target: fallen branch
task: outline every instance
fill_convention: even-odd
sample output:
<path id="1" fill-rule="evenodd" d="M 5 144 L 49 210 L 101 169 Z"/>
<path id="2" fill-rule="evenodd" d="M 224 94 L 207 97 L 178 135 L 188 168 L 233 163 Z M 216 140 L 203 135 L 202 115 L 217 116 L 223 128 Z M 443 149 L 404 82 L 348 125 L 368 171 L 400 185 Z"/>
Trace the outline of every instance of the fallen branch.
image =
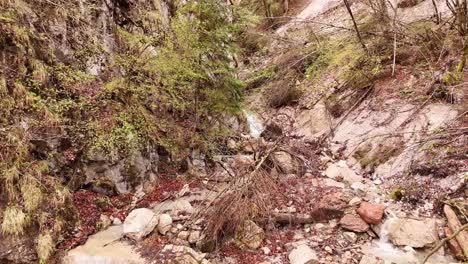
<path id="1" fill-rule="evenodd" d="M 468 230 L 468 223 L 462 226 L 453 233 L 452 235 L 441 240 L 437 246 L 433 248 L 425 258 L 424 257 L 423 264 L 425 264 L 430 257 L 436 252 L 448 241 L 454 238 L 462 232 L 462 231 L 467 230 Z"/>
<path id="2" fill-rule="evenodd" d="M 310 224 L 314 222 L 314 220 L 311 215 L 305 214 L 299 214 L 279 213 L 275 213 L 277 214 L 273 214 L 272 218 L 273 222 L 274 222 L 281 225 L 289 225 L 306 224 Z"/>
<path id="3" fill-rule="evenodd" d="M 444 205 L 443 209 L 446 216 L 448 220 L 448 226 L 453 230 L 456 235 L 456 239 L 462 248 L 463 252 L 467 257 L 468 255 L 468 233 L 463 231 L 468 228 L 467 227 L 468 223 L 463 226 L 462 226 L 456 214 L 453 210 L 449 205 Z"/>

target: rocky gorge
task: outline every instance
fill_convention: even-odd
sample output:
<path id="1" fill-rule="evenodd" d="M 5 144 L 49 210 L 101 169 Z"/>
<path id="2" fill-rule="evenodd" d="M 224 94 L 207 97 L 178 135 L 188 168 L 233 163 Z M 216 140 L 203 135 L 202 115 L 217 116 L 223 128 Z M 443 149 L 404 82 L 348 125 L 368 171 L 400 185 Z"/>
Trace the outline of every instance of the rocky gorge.
<path id="1" fill-rule="evenodd" d="M 34 154 L 50 161 L 49 171 L 54 171 L 72 191 L 71 199 L 79 217 L 77 226 L 65 221 L 70 230 L 56 238 L 56 254 L 41 259 L 41 236 L 12 237 L 0 232 L 0 263 L 122 264 L 127 263 L 189 263 L 266 264 L 357 263 L 361 264 L 456 263 L 465 261 L 468 255 L 467 200 L 468 191 L 466 69 L 455 72 L 457 61 L 465 48 L 456 43 L 460 38 L 443 32 L 441 24 L 433 25 L 433 4 L 437 6 L 437 18 L 453 19 L 451 8 L 443 1 L 383 1 L 388 9 L 386 18 L 393 27 L 385 28 L 374 20 L 378 13 L 372 3 L 380 1 L 350 1 L 364 40 L 358 40 L 348 9 L 348 1 L 310 1 L 294 1 L 279 20 L 268 21 L 273 29 L 265 29 L 265 23 L 250 31 L 240 44 L 250 52 L 237 58 L 229 58 L 239 69 L 238 77 L 247 85 L 241 109 L 237 114 L 226 114 L 210 126 L 227 125 L 231 134 L 210 139 L 221 145 L 214 150 L 200 144 L 192 144 L 180 158 L 167 142 L 162 140 L 128 152 L 90 148 L 85 154 L 75 151 L 69 137 L 86 138 L 85 133 L 69 135 L 65 128 L 45 132 L 51 139 L 33 140 Z M 91 32 L 104 43 L 104 50 L 85 70 L 100 76 L 105 62 L 117 60 L 114 50 L 123 48 L 110 30 L 113 23 L 146 24 L 146 20 L 137 21 L 141 15 L 126 1 L 103 1 L 97 16 L 88 13 L 85 2 L 79 1 L 83 11 L 99 29 Z M 156 121 L 166 124 L 161 131 L 148 130 L 159 138 L 198 142 L 197 133 L 211 133 L 210 128 L 173 127 L 165 123 L 178 116 Z M 132 147 L 137 130 L 121 115 L 119 133 L 112 137 L 98 137 L 103 146 L 116 140 L 118 146 Z M 175 7 L 168 1 L 156 1 L 157 25 L 168 25 Z M 59 50 L 64 54 L 74 49 L 66 39 L 70 31 L 55 18 L 56 35 L 63 39 Z M 141 54 L 150 57 L 166 50 L 152 51 L 149 44 Z M 39 227 L 57 228 L 56 221 L 49 221 Z M 176 116 L 184 110 L 168 107 L 171 116 Z M 157 73 L 147 73 L 143 79 L 157 79 Z M 153 107 L 160 102 L 156 100 L 143 107 Z M 109 106 L 103 113 L 114 111 L 115 106 Z M 157 60 L 150 66 L 164 67 Z M 173 97 L 186 95 L 171 91 Z M 110 122 L 105 115 L 99 112 L 105 122 Z M 163 110 L 150 112 L 156 116 Z M 86 159 L 75 158 L 82 154 Z"/>

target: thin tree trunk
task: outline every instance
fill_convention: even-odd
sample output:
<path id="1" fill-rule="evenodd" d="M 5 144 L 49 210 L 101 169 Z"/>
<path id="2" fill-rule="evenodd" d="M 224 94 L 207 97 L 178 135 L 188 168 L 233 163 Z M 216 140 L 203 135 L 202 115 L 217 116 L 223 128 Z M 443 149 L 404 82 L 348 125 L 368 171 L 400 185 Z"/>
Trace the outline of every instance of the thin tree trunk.
<path id="1" fill-rule="evenodd" d="M 351 9 L 349 4 L 348 0 L 343 0 L 344 3 L 352 20 L 354 27 L 356 31 L 357 36 L 363 48 L 366 52 L 368 52 L 367 48 L 363 40 L 359 31 L 358 27 Z"/>
<path id="2" fill-rule="evenodd" d="M 432 0 L 433 5 L 435 10 L 436 19 L 436 23 L 439 24 L 440 24 L 440 16 L 437 5 L 435 1 L 436 0 Z"/>

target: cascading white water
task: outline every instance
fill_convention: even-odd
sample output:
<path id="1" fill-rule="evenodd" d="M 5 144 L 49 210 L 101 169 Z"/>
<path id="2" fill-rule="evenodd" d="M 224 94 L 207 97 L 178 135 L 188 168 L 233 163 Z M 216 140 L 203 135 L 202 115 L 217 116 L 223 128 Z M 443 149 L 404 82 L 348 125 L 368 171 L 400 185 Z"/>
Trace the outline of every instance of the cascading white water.
<path id="1" fill-rule="evenodd" d="M 387 220 L 383 223 L 381 227 L 379 236 L 379 240 L 373 243 L 372 245 L 363 247 L 362 250 L 364 254 L 375 256 L 386 261 L 385 263 L 406 264 L 420 264 L 428 252 L 428 249 L 422 250 L 415 250 L 411 248 L 406 249 L 402 249 L 393 245 L 389 239 L 389 234 L 388 229 L 392 222 L 396 220 L 398 217 L 390 212 L 387 212 Z M 443 255 L 435 254 L 429 260 L 426 264 L 435 264 L 452 263 L 451 258 Z"/>
<path id="2" fill-rule="evenodd" d="M 249 127 L 250 135 L 254 138 L 259 138 L 261 133 L 263 132 L 264 128 L 262 121 L 254 114 L 249 112 L 245 110 L 243 110 L 244 113 L 246 117 Z"/>

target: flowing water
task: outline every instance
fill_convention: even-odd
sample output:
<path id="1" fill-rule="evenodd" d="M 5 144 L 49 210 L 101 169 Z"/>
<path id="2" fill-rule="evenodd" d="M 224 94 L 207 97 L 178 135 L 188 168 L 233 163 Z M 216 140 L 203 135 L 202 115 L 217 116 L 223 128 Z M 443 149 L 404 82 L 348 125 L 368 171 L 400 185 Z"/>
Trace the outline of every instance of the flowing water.
<path id="1" fill-rule="evenodd" d="M 385 263 L 404 264 L 420 264 L 423 260 L 430 250 L 416 250 L 409 247 L 402 249 L 393 245 L 389 239 L 388 228 L 391 224 L 397 217 L 394 215 L 387 215 L 388 219 L 383 223 L 381 227 L 379 236 L 379 240 L 375 242 L 371 245 L 365 246 L 361 250 L 367 255 L 372 255 L 381 259 L 385 261 Z M 432 264 L 455 263 L 449 256 L 444 256 L 442 251 L 441 254 L 436 253 L 428 260 L 427 264 Z"/>
<path id="2" fill-rule="evenodd" d="M 253 113 L 246 111 L 248 110 L 243 110 L 244 113 L 246 117 L 249 127 L 250 135 L 254 138 L 259 138 L 261 133 L 263 132 L 264 128 L 262 121 L 258 118 L 258 116 Z"/>

